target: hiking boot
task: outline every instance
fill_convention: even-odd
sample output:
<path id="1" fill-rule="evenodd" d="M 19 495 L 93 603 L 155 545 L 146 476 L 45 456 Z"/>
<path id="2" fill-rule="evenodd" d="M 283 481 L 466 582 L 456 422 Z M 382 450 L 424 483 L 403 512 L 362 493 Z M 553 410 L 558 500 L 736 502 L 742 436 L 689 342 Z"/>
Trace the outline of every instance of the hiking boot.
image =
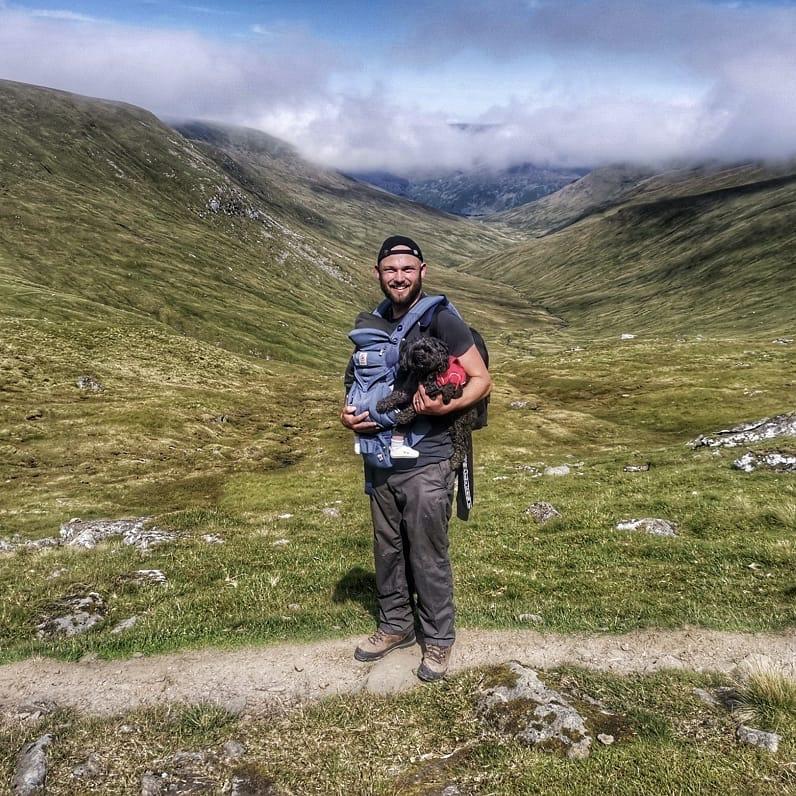
<path id="1" fill-rule="evenodd" d="M 375 633 L 362 641 L 357 647 L 354 654 L 355 659 L 362 662 L 370 662 L 379 660 L 395 649 L 409 647 L 415 644 L 415 631 L 411 630 L 404 634 L 390 634 L 379 628 Z"/>
<path id="2" fill-rule="evenodd" d="M 427 644 L 425 648 L 421 664 L 417 671 L 417 675 L 422 681 L 431 682 L 443 678 L 447 672 L 452 648 L 452 645 L 446 646 Z"/>

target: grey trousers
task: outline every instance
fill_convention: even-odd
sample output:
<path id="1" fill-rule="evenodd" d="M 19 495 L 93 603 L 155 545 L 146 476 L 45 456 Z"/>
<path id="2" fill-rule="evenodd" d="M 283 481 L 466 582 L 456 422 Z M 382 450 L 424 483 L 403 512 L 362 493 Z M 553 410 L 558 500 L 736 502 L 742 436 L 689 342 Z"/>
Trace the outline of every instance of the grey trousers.
<path id="1" fill-rule="evenodd" d="M 370 500 L 374 532 L 374 556 L 380 628 L 389 633 L 406 633 L 413 628 L 414 592 L 417 596 L 417 610 L 420 628 L 426 640 L 441 646 L 451 645 L 454 640 L 454 614 L 452 573 L 448 551 L 448 525 L 451 513 L 455 475 L 448 460 L 402 471 L 375 470 Z"/>

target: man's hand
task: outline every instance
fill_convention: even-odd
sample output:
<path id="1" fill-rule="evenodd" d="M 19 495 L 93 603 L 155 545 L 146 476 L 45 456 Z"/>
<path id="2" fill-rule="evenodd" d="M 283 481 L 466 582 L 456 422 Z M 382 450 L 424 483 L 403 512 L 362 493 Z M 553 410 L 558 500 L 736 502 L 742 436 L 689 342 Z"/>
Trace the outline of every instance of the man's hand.
<path id="1" fill-rule="evenodd" d="M 437 397 L 433 399 L 429 397 L 422 383 L 413 397 L 413 406 L 417 414 L 432 415 L 442 415 L 446 414 L 452 410 L 451 404 L 444 404 L 441 393 Z"/>
<path id="2" fill-rule="evenodd" d="M 368 410 L 357 415 L 355 406 L 347 405 L 344 406 L 340 416 L 341 422 L 346 428 L 357 433 L 369 433 L 377 431 L 379 428 L 378 424 L 372 421 L 368 420 L 369 416 Z"/>

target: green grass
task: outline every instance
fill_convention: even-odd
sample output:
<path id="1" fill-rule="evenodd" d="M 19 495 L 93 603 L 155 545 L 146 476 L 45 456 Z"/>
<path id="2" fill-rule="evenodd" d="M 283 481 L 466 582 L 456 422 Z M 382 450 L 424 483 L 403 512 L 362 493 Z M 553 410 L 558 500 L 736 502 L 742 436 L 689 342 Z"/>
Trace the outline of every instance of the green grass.
<path id="1" fill-rule="evenodd" d="M 0 427 L 6 459 L 0 503 L 0 535 L 53 536 L 66 519 L 147 515 L 178 533 L 178 541 L 141 556 L 115 539 L 90 552 L 65 549 L 20 552 L 0 558 L 0 620 L 6 629 L 0 659 L 11 660 L 39 652 L 75 659 L 90 651 L 109 657 L 193 647 L 348 635 L 372 629 L 374 607 L 370 522 L 359 463 L 340 424 L 337 376 L 314 373 L 312 388 L 295 389 L 301 372 L 277 362 L 262 363 L 190 341 L 151 334 L 138 342 L 119 333 L 92 336 L 96 354 L 110 366 L 98 371 L 107 391 L 86 397 L 73 385 L 75 350 L 43 336 L 26 338 L 50 353 L 25 370 L 21 349 L 3 359 L 7 371 L 27 380 L 8 393 Z M 759 341 L 727 340 L 680 343 L 664 340 L 546 353 L 520 360 L 499 348 L 489 428 L 477 435 L 477 505 L 470 523 L 453 522 L 451 534 L 459 623 L 471 627 L 516 627 L 523 613 L 540 613 L 546 630 L 619 632 L 638 627 L 695 625 L 740 630 L 777 630 L 794 624 L 796 490 L 788 474 L 740 473 L 729 466 L 740 450 L 692 451 L 684 444 L 697 434 L 790 408 L 786 348 Z M 51 643 L 35 640 L 34 627 L 52 600 L 82 587 L 98 591 L 109 601 L 108 621 L 87 635 Z M 657 515 L 678 523 L 676 540 L 614 531 L 617 520 Z M 564 516 L 540 528 L 524 511 L 536 500 L 552 501 Z M 164 586 L 134 586 L 124 577 L 141 568 L 162 568 L 170 581 Z M 567 478 L 535 477 L 544 465 L 571 464 Z M 112 625 L 134 614 L 142 617 L 132 630 L 113 636 Z M 647 473 L 622 473 L 625 462 L 652 462 Z M 533 398 L 541 408 L 510 410 L 510 401 Z M 209 532 L 221 535 L 226 544 L 209 546 L 201 537 Z M 41 420 L 23 419 L 33 405 L 44 407 Z M 329 506 L 340 510 L 340 519 L 323 514 Z M 749 399 L 751 385 L 762 392 Z"/>
<path id="2" fill-rule="evenodd" d="M 791 760 L 796 750 L 794 731 L 784 736 L 777 756 L 741 746 L 734 740 L 734 720 L 729 712 L 703 704 L 692 689 L 728 685 L 720 676 L 666 672 L 644 676 L 622 677 L 566 668 L 541 674 L 552 687 L 597 698 L 622 717 L 623 729 L 613 746 L 603 746 L 595 741 L 590 758 L 581 762 L 534 750 L 500 736 L 477 719 L 474 695 L 484 673 L 476 671 L 390 698 L 362 695 L 332 698 L 286 713 L 253 718 L 233 717 L 213 705 L 154 709 L 102 719 L 87 719 L 62 711 L 33 726 L 11 723 L 0 725 L 0 773 L 10 773 L 13 760 L 11 750 L 49 730 L 58 738 L 50 752 L 49 794 L 75 793 L 77 787 L 100 789 L 109 795 L 139 793 L 141 776 L 155 761 L 179 751 L 219 750 L 222 743 L 235 738 L 247 748 L 243 761 L 212 766 L 210 775 L 219 787 L 242 767 L 274 785 L 279 793 L 437 794 L 453 783 L 464 793 L 495 794 L 623 794 L 786 793 L 796 785 Z M 99 755 L 100 775 L 77 785 L 70 770 L 93 750 Z"/>

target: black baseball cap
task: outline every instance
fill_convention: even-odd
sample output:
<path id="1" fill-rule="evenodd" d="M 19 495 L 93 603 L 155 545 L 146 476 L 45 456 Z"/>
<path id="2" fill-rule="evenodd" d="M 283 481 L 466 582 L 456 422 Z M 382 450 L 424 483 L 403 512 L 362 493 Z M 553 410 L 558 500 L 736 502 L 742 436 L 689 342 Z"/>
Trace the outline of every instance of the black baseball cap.
<path id="1" fill-rule="evenodd" d="M 385 258 L 393 254 L 410 254 L 416 257 L 423 263 L 423 256 L 420 247 L 411 238 L 403 236 L 397 235 L 387 238 L 381 245 L 377 258 L 377 265 Z M 410 249 L 407 251 L 401 250 L 393 252 L 393 249 L 400 246 Z"/>

